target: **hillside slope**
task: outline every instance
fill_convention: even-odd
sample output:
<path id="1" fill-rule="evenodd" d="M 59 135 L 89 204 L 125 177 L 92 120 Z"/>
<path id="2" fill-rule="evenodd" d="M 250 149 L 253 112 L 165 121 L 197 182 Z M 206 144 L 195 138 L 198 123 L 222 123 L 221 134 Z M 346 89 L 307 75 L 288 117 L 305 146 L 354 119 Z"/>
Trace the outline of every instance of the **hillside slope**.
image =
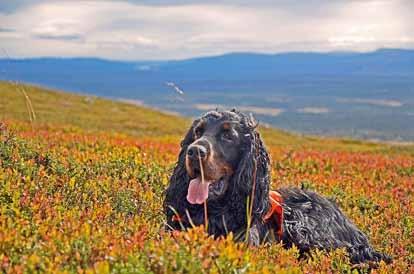
<path id="1" fill-rule="evenodd" d="M 0 272 L 21 273 L 49 272 L 54 273 L 355 273 L 355 268 L 341 249 L 331 252 L 312 252 L 308 258 L 300 260 L 296 249 L 285 250 L 277 244 L 252 249 L 243 243 L 234 243 L 231 237 L 215 240 L 206 236 L 201 227 L 186 233 L 169 234 L 164 232 L 164 216 L 162 210 L 163 194 L 179 150 L 179 140 L 190 120 L 167 115 L 151 110 L 131 105 L 56 92 L 25 86 L 19 86 L 2 83 L 0 87 Z M 397 152 L 403 148 L 357 142 L 296 136 L 272 129 L 261 129 L 272 158 L 272 189 L 282 186 L 300 186 L 314 190 L 335 200 L 348 216 L 366 233 L 376 248 L 393 256 L 395 261 L 389 265 L 380 264 L 377 273 L 414 273 L 414 244 L 412 240 L 414 228 L 414 154 Z M 37 120 L 30 124 L 22 88 L 26 91 L 35 110 Z M 368 272 L 367 266 L 361 265 L 361 272 Z"/>
<path id="2" fill-rule="evenodd" d="M 36 117 L 35 125 L 49 124 L 62 125 L 69 125 L 89 130 L 97 130 L 113 132 L 120 132 L 138 136 L 146 135 L 151 136 L 171 134 L 178 135 L 183 134 L 185 130 L 183 127 L 189 120 L 179 117 L 165 114 L 148 108 L 140 107 L 130 104 L 107 100 L 93 96 L 82 96 L 69 93 L 58 92 L 32 86 L 15 84 L 10 82 L 0 82 L 0 119 L 14 119 L 24 121 L 28 121 L 30 118 L 26 104 L 30 100 Z M 26 92 L 28 99 L 24 96 Z"/>
<path id="3" fill-rule="evenodd" d="M 42 127 L 46 125 L 61 126 L 72 126 L 89 131 L 101 131 L 126 134 L 134 136 L 168 136 L 180 139 L 191 125 L 191 119 L 167 114 L 145 107 L 105 99 L 97 97 L 54 91 L 34 86 L 0 81 L 0 120 L 10 120 L 29 121 L 30 117 L 27 105 L 28 101 L 32 104 L 36 119 L 33 123 L 34 126 Z M 313 147 L 323 149 L 337 149 L 341 150 L 399 152 L 414 153 L 414 146 L 406 146 L 379 144 L 347 139 L 326 138 L 297 135 L 273 128 L 261 127 L 261 132 L 264 137 L 266 144 L 293 147 L 300 146 Z M 28 99 L 24 96 L 26 92 Z"/>

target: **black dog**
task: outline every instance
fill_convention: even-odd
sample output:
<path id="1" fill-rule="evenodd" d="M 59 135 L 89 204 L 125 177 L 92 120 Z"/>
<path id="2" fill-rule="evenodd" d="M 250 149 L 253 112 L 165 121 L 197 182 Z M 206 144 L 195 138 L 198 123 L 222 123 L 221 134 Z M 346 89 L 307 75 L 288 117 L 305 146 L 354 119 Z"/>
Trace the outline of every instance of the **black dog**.
<path id="1" fill-rule="evenodd" d="M 283 188 L 278 190 L 279 201 L 269 200 L 269 156 L 256 129 L 257 124 L 252 117 L 234 110 L 227 112 L 210 111 L 193 123 L 181 144 L 181 151 L 167 190 L 164 205 L 168 229 L 178 230 L 205 223 L 205 204 L 208 214 L 208 233 L 218 237 L 231 232 L 255 245 L 273 240 L 280 241 L 288 248 L 295 244 L 303 254 L 314 248 L 329 250 L 346 247 L 352 263 L 383 260 L 390 263 L 390 257 L 376 251 L 371 247 L 367 238 L 351 221 L 347 219 L 334 203 L 316 193 L 295 188 Z M 269 218 L 269 214 L 280 201 L 279 216 L 276 212 Z"/>

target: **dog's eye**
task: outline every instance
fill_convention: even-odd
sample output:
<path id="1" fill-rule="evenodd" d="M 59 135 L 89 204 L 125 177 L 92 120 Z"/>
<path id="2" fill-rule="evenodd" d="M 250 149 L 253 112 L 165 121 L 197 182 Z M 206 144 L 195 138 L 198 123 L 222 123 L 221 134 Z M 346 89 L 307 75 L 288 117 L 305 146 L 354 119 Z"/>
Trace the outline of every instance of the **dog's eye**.
<path id="1" fill-rule="evenodd" d="M 229 130 L 225 130 L 224 132 L 223 130 L 222 137 L 222 138 L 228 141 L 231 141 L 233 136 L 232 137 L 232 132 Z"/>
<path id="2" fill-rule="evenodd" d="M 201 137 L 204 131 L 203 128 L 197 127 L 194 131 L 195 135 L 197 138 Z"/>

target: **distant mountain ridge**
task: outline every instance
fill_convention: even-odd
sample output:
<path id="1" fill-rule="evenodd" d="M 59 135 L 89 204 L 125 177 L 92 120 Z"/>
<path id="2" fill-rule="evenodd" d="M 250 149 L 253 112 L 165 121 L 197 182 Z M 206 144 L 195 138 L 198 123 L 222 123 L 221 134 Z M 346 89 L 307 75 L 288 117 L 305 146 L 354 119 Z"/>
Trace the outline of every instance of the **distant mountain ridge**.
<path id="1" fill-rule="evenodd" d="M 164 90 L 163 82 L 172 80 L 183 83 L 206 82 L 212 83 L 216 81 L 240 81 L 239 86 L 243 86 L 243 82 L 263 82 L 277 80 L 283 85 L 283 80 L 290 77 L 294 77 L 298 80 L 311 76 L 336 77 L 344 78 L 355 77 L 396 77 L 405 78 L 414 76 L 414 50 L 396 49 L 382 49 L 369 53 L 346 52 L 316 53 L 312 52 L 300 52 L 269 54 L 253 53 L 231 53 L 217 56 L 168 61 L 117 61 L 94 58 L 39 58 L 17 59 L 0 59 L 0 80 L 17 80 L 54 87 L 79 91 L 86 90 L 104 95 L 117 96 L 110 91 L 100 87 L 98 82 L 104 80 L 109 88 L 118 87 L 123 87 L 131 91 L 131 87 L 140 87 L 152 92 Z M 200 87 L 194 87 L 203 89 L 206 83 L 201 83 Z M 218 85 L 219 91 L 222 86 Z"/>
<path id="2" fill-rule="evenodd" d="M 414 50 L 390 49 L 382 49 L 377 51 L 366 53 L 346 52 L 314 53 L 298 52 L 274 54 L 242 53 L 233 53 L 212 57 L 197 58 L 181 61 L 175 61 L 167 63 L 164 67 L 174 70 L 180 70 L 191 67 L 197 66 L 203 69 L 203 72 L 213 72 L 228 69 L 233 69 L 227 73 L 238 74 L 244 72 L 263 75 L 270 73 L 287 74 L 326 74 L 330 75 L 341 74 L 379 75 L 392 73 L 394 75 L 414 75 Z"/>
<path id="3" fill-rule="evenodd" d="M 371 52 L 332 52 L 328 53 L 298 52 L 270 54 L 254 53 L 232 53 L 216 56 L 195 58 L 183 60 L 149 61 L 118 61 L 95 58 L 52 58 L 0 59 L 0 80 L 15 80 L 70 91 L 93 94 L 106 97 L 139 100 L 149 105 L 187 115 L 197 115 L 208 106 L 241 106 L 245 109 L 257 109 L 260 120 L 285 129 L 314 134 L 345 135 L 362 138 L 397 139 L 414 140 L 414 132 L 409 125 L 414 123 L 414 50 L 406 49 L 381 49 Z M 166 82 L 174 82 L 184 91 L 184 95 L 176 94 Z M 268 115 L 262 113 L 268 110 L 279 115 Z"/>
<path id="4" fill-rule="evenodd" d="M 76 68 L 93 69 L 111 68 L 116 69 L 133 69 L 142 66 L 147 66 L 142 71 L 153 70 L 166 73 L 181 72 L 186 69 L 197 67 L 199 69 L 191 72 L 195 75 L 200 73 L 211 72 L 215 75 L 219 71 L 230 68 L 226 73 L 243 75 L 247 72 L 256 74 L 263 73 L 264 71 L 283 74 L 298 73 L 317 74 L 321 73 L 330 74 L 352 74 L 375 75 L 389 73 L 396 75 L 414 75 L 414 50 L 402 49 L 380 49 L 373 52 L 362 53 L 356 52 L 330 52 L 326 53 L 310 52 L 294 52 L 270 54 L 258 53 L 230 53 L 216 56 L 195 58 L 180 60 L 150 61 L 124 61 L 95 58 L 74 58 L 52 57 L 12 59 L 8 58 L 0 58 L 0 65 L 5 69 L 11 69 L 5 73 L 12 73 L 14 68 L 18 68 L 23 71 L 21 65 L 30 66 L 37 66 L 41 68 L 59 68 L 63 70 Z"/>

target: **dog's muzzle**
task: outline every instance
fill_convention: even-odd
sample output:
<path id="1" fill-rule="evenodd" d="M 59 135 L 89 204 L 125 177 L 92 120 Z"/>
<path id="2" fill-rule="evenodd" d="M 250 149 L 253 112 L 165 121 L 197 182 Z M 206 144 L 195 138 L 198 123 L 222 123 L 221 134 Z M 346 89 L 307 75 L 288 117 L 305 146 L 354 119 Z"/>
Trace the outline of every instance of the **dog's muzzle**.
<path id="1" fill-rule="evenodd" d="M 188 159 L 194 161 L 198 161 L 201 159 L 202 161 L 206 159 L 208 155 L 208 150 L 205 146 L 196 144 L 193 144 L 189 146 L 187 150 L 187 155 Z"/>
<path id="2" fill-rule="evenodd" d="M 211 151 L 210 144 L 206 138 L 200 138 L 193 143 L 187 148 L 186 157 L 186 163 L 187 171 L 191 177 L 196 176 L 201 173 L 201 168 L 204 168 L 209 160 Z"/>
<path id="3" fill-rule="evenodd" d="M 187 149 L 187 155 L 186 155 L 188 159 L 189 160 L 197 162 L 201 159 L 201 161 L 205 161 L 208 158 L 211 151 L 211 144 L 208 139 L 204 136 L 199 139 L 198 139 L 190 145 Z"/>

